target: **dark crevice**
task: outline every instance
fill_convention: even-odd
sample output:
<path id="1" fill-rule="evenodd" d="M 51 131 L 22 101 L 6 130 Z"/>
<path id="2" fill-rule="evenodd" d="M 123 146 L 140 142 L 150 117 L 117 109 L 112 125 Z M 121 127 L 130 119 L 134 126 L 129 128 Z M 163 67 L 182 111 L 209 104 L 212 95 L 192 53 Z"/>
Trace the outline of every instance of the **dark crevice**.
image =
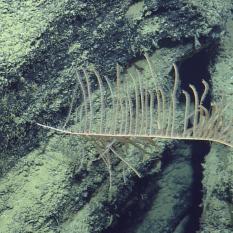
<path id="1" fill-rule="evenodd" d="M 203 195 L 202 191 L 203 189 L 202 185 L 203 173 L 202 163 L 204 162 L 205 155 L 207 155 L 209 151 L 210 148 L 209 143 L 203 142 L 194 142 L 196 143 L 192 143 L 192 160 L 193 174 L 192 195 L 192 201 L 189 216 L 190 216 L 190 220 L 187 225 L 187 229 L 186 232 L 191 233 L 197 233 L 200 227 L 200 220 L 202 212 L 202 199 Z"/>
<path id="2" fill-rule="evenodd" d="M 125 202 L 117 215 L 118 217 L 109 228 L 102 232 L 103 233 L 121 233 L 132 232 L 132 227 L 139 224 L 143 219 L 145 215 L 145 214 L 150 208 L 150 204 L 154 198 L 155 197 L 157 188 L 156 179 L 155 175 L 151 175 L 141 179 L 139 179 L 137 183 L 133 188 L 131 194 L 127 199 L 126 204 Z"/>
<path id="3" fill-rule="evenodd" d="M 139 180 L 138 184 L 132 189 L 132 197 L 128 198 L 133 201 L 125 208 L 121 209 L 118 220 L 107 230 L 104 233 L 134 232 L 135 226 L 140 225 L 149 210 L 158 191 L 158 188 L 155 181 L 160 179 L 158 176 L 150 176 L 143 179 Z M 200 219 L 202 212 L 202 186 L 203 172 L 202 165 L 205 155 L 208 154 L 210 146 L 208 142 L 189 142 L 192 146 L 192 154 L 191 161 L 193 172 L 190 203 L 188 203 L 189 208 L 186 211 L 184 208 L 184 218 L 189 215 L 189 219 L 184 230 L 189 233 L 195 233 L 199 230 L 200 224 Z M 189 84 L 195 85 L 200 96 L 203 90 L 203 85 L 201 81 L 203 78 L 210 84 L 210 74 L 208 70 L 209 65 L 212 54 L 210 54 L 210 49 L 204 49 L 179 64 L 179 68 L 181 83 L 181 89 L 187 90 L 192 96 L 192 92 L 190 91 Z M 172 163 L 170 154 L 175 153 L 171 151 L 163 155 L 162 160 L 162 171 L 166 169 L 167 166 Z M 208 108 L 211 96 L 209 94 L 205 103 Z M 180 101 L 182 101 L 182 97 L 180 97 Z M 174 225 L 169 228 L 172 229 Z"/>
<path id="4" fill-rule="evenodd" d="M 147 213 L 151 208 L 152 204 L 156 197 L 157 192 L 159 188 L 157 181 L 162 178 L 162 174 L 153 172 L 149 175 L 147 175 L 143 178 L 138 180 L 132 188 L 131 193 L 127 198 L 127 200 L 118 208 L 119 212 L 115 215 L 119 216 L 113 223 L 109 228 L 101 233 L 133 233 L 136 225 L 137 227 L 142 222 L 145 217 Z M 166 148 L 162 156 L 162 165 L 161 170 L 165 169 L 170 164 L 171 164 L 173 159 L 172 152 L 169 148 Z M 157 165 L 157 159 L 150 164 L 147 170 L 152 171 Z"/>
<path id="5" fill-rule="evenodd" d="M 189 86 L 191 83 L 195 86 L 200 97 L 204 90 L 204 87 L 202 83 L 202 79 L 208 82 L 210 86 L 210 92 L 207 96 L 204 105 L 209 108 L 211 100 L 211 77 L 209 71 L 209 66 L 213 55 L 210 48 L 207 48 L 202 50 L 193 56 L 186 60 L 181 63 L 179 67 L 179 70 L 181 82 L 181 89 L 185 90 L 189 92 L 193 102 L 193 94 Z M 204 158 L 208 153 L 211 145 L 207 142 L 196 141 L 194 142 L 190 142 L 192 146 L 192 163 L 193 173 L 192 196 L 192 201 L 190 210 L 188 214 L 190 218 L 187 225 L 186 232 L 191 233 L 195 233 L 199 231 L 200 225 L 200 219 L 202 212 L 202 199 L 203 195 L 202 191 L 203 189 L 202 185 L 203 173 L 202 163 L 204 162 Z M 183 96 L 181 96 L 181 100 L 185 100 Z"/>
<path id="6" fill-rule="evenodd" d="M 186 91 L 190 93 L 191 98 L 193 101 L 193 94 L 189 86 L 191 84 L 195 86 L 199 95 L 199 97 L 204 90 L 204 87 L 202 83 L 202 79 L 203 79 L 209 83 L 210 87 L 210 91 L 211 89 L 210 74 L 208 69 L 210 61 L 210 56 L 211 56 L 208 49 L 204 49 L 190 58 L 182 62 L 179 67 L 179 71 L 181 82 L 181 89 Z M 208 107 L 210 102 L 210 95 L 211 93 L 209 92 L 204 104 Z M 182 94 L 181 99 L 185 100 L 184 99 L 184 96 Z"/>

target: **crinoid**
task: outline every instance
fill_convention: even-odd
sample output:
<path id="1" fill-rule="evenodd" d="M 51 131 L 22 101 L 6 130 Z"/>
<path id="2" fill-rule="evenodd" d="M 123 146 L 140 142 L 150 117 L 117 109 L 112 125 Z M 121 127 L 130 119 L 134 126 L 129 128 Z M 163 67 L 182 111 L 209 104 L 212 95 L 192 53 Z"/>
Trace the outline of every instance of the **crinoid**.
<path id="1" fill-rule="evenodd" d="M 174 83 L 173 88 L 169 93 L 164 91 L 162 87 L 158 82 L 152 63 L 146 53 L 145 55 L 146 59 L 154 87 L 146 87 L 143 82 L 143 77 L 138 69 L 135 74 L 129 73 L 123 82 L 120 73 L 120 68 L 117 64 L 116 71 L 116 83 L 111 83 L 107 77 L 101 78 L 98 72 L 94 68 L 92 71 L 95 77 L 99 87 L 99 94 L 98 98 L 91 88 L 90 77 L 90 72 L 83 69 L 76 72 L 77 78 L 77 84 L 76 91 L 79 90 L 82 94 L 82 102 L 76 110 L 77 118 L 79 122 L 79 128 L 74 131 L 65 129 L 65 127 L 59 128 L 37 123 L 39 126 L 65 134 L 77 136 L 93 141 L 96 147 L 107 165 L 110 167 L 109 162 L 105 156 L 109 152 L 114 154 L 131 168 L 139 176 L 141 175 L 115 150 L 113 145 L 117 142 L 130 143 L 143 151 L 143 144 L 153 144 L 155 139 L 197 140 L 215 142 L 223 144 L 232 148 L 233 146 L 232 133 L 233 131 L 232 122 L 227 121 L 224 117 L 224 112 L 227 107 L 222 101 L 214 104 L 208 110 L 203 103 L 208 93 L 209 87 L 208 83 L 202 79 L 203 88 L 203 92 L 199 95 L 194 85 L 189 85 L 190 91 L 182 91 L 185 101 L 185 105 L 183 113 L 183 117 L 178 119 L 178 111 L 177 107 L 178 101 L 177 94 L 180 88 L 180 81 L 177 66 L 173 63 L 174 71 Z M 72 99 L 70 110 L 64 127 L 69 120 L 73 107 L 75 93 Z M 95 106 L 98 99 L 98 107 Z M 193 104 L 190 103 L 193 98 Z M 96 112 L 99 112 L 99 116 Z"/>

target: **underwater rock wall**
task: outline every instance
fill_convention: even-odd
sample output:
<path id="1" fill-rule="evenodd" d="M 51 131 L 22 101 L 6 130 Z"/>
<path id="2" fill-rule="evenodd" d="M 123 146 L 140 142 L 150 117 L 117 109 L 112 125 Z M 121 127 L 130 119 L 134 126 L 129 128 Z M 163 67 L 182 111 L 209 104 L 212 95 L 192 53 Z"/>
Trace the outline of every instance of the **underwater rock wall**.
<path id="1" fill-rule="evenodd" d="M 143 59 L 143 52 L 155 53 L 156 72 L 163 85 L 169 85 L 171 81 L 172 63 L 182 63 L 204 50 L 208 50 L 219 42 L 225 22 L 229 15 L 232 4 L 230 0 L 222 1 L 217 0 L 205 1 L 194 0 L 144 1 L 111 1 L 107 0 L 97 1 L 52 0 L 48 1 L 27 0 L 23 1 L 16 0 L 6 1 L 0 0 L 0 126 L 0 233 L 27 232 L 73 232 L 91 233 L 107 231 L 113 232 L 120 228 L 122 216 L 128 217 L 127 229 L 132 232 L 142 233 L 151 223 L 151 215 L 163 220 L 158 232 L 177 232 L 179 224 L 188 216 L 192 197 L 192 179 L 191 150 L 185 159 L 186 170 L 177 169 L 180 154 L 174 148 L 179 147 L 179 142 L 158 141 L 147 157 L 132 148 L 128 148 L 124 158 L 139 170 L 143 174 L 140 180 L 124 163 L 112 157 L 113 169 L 112 191 L 109 191 L 109 174 L 103 162 L 97 158 L 93 148 L 88 144 L 84 147 L 78 138 L 56 135 L 36 126 L 35 122 L 58 125 L 64 122 L 68 113 L 73 91 L 76 81 L 73 70 L 93 64 L 101 75 L 107 75 L 112 82 L 115 78 L 115 66 L 118 62 L 124 69 Z M 153 209 L 165 208 L 160 201 L 165 194 L 179 201 L 170 205 L 171 211 L 175 211 L 174 215 L 162 213 L 162 217 L 154 214 Z M 166 169 L 178 179 L 184 174 L 188 177 L 176 190 L 166 188 Z M 138 203 L 137 213 L 142 213 L 143 218 L 135 217 L 142 225 L 135 224 L 130 217 Z M 188 196 L 181 197 L 184 192 Z M 205 220 L 202 227 L 205 229 Z M 171 159 L 171 154 L 176 159 Z"/>
<path id="2" fill-rule="evenodd" d="M 233 151 L 226 147 L 223 147 L 219 145 L 212 145 L 211 150 L 206 159 L 204 165 L 203 163 L 204 168 L 203 191 L 204 195 L 203 200 L 203 211 L 201 221 L 201 233 L 220 232 L 229 233 L 233 231 L 233 182 L 232 178 L 233 172 Z M 232 62 L 233 52 L 232 48 L 233 40 L 233 25 L 232 16 L 227 21 L 224 35 L 221 39 L 218 52 L 211 70 L 213 86 L 213 94 L 214 100 L 221 96 L 226 99 L 226 103 L 229 103 L 228 109 L 226 113 L 230 120 L 232 117 L 233 111 L 232 113 L 233 77 L 233 69 Z"/>

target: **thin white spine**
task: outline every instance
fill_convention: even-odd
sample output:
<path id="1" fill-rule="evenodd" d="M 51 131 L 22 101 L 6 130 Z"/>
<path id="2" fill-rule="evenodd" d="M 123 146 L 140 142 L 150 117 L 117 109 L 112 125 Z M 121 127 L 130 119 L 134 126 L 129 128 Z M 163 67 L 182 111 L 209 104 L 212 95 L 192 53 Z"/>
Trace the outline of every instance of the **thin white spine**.
<path id="1" fill-rule="evenodd" d="M 141 177 L 141 174 L 128 162 L 121 156 L 112 148 L 109 149 L 117 156 L 115 157 L 117 157 L 122 161 L 130 168 L 133 170 L 138 177 Z"/>
<path id="2" fill-rule="evenodd" d="M 112 104 L 112 109 L 113 119 L 109 119 L 112 120 L 114 121 L 112 122 L 115 122 L 116 112 L 117 111 L 115 107 L 115 102 L 114 93 L 110 82 L 108 78 L 106 77 L 104 77 L 107 83 L 108 87 L 110 91 L 111 98 Z M 111 133 L 111 125 L 109 128 L 109 133 Z M 107 126 L 105 129 L 105 132 L 107 132 Z"/>
<path id="3" fill-rule="evenodd" d="M 192 89 L 194 97 L 194 113 L 193 128 L 193 136 L 195 137 L 197 132 L 196 132 L 198 121 L 198 113 L 199 99 L 198 94 L 195 87 L 193 85 L 189 85 L 190 88 Z"/>
<path id="4" fill-rule="evenodd" d="M 201 97 L 200 101 L 200 105 L 203 105 L 203 103 L 208 93 L 209 89 L 209 84 L 203 79 L 202 78 L 202 83 L 204 86 L 204 91 Z"/>
<path id="5" fill-rule="evenodd" d="M 76 72 L 77 76 L 82 92 L 85 109 L 85 114 L 84 119 L 85 117 L 84 122 L 84 130 L 83 128 L 84 132 L 85 132 L 87 128 L 87 114 L 88 116 L 87 104 L 86 91 L 84 87 L 84 85 L 81 79 L 81 77 L 80 77 L 78 72 Z"/>
<path id="6" fill-rule="evenodd" d="M 123 132 L 124 118 L 124 109 L 122 97 L 122 90 L 121 86 L 120 73 L 120 67 L 118 63 L 117 65 L 117 85 L 118 93 L 117 97 L 120 104 L 120 110 L 121 108 L 120 112 L 121 116 L 120 117 L 120 126 L 119 133 L 121 134 Z"/>
<path id="7" fill-rule="evenodd" d="M 136 104 L 135 105 L 135 134 L 137 134 L 137 130 L 139 123 L 138 125 L 139 117 L 139 101 L 138 97 L 139 99 L 138 87 L 137 82 L 131 73 L 129 73 L 130 76 L 133 81 L 134 85 L 135 97 Z"/>
<path id="8" fill-rule="evenodd" d="M 161 111 L 162 109 L 161 116 L 161 132 L 166 133 L 164 132 L 165 130 L 165 125 L 166 109 L 166 102 L 165 95 L 162 89 L 163 88 L 159 88 L 160 93 L 161 95 L 162 103 L 162 107 Z"/>
<path id="9" fill-rule="evenodd" d="M 125 93 L 125 97 L 124 99 L 125 105 L 125 120 L 124 118 L 125 124 L 125 134 L 127 134 L 128 128 L 129 114 L 129 110 L 128 97 L 127 92 L 126 81 L 124 87 L 125 91 L 124 89 Z"/>
<path id="10" fill-rule="evenodd" d="M 161 111 L 162 107 L 161 106 L 160 93 L 158 89 L 156 89 L 156 93 L 157 105 L 157 125 L 159 130 L 162 128 L 160 123 L 161 119 Z"/>
<path id="11" fill-rule="evenodd" d="M 154 109 L 153 111 L 154 105 L 154 94 L 152 90 L 150 92 L 150 123 L 149 130 L 150 128 L 149 134 L 151 135 L 152 134 L 153 122 L 153 115 Z"/>
<path id="12" fill-rule="evenodd" d="M 116 86 L 115 93 L 114 98 L 115 96 L 116 109 L 115 113 L 114 126 L 113 131 L 115 132 L 112 134 L 116 134 L 117 132 L 118 119 L 119 111 L 119 101 L 120 95 L 119 93 L 120 89 L 119 91 L 120 87 L 120 81 L 118 64 L 117 63 L 116 70 Z"/>
<path id="13" fill-rule="evenodd" d="M 175 73 L 175 79 L 173 91 L 172 100 L 172 122 L 171 135 L 175 134 L 174 133 L 175 127 L 176 111 L 176 101 L 177 103 L 176 96 L 179 85 L 179 76 L 178 69 L 175 63 L 173 65 Z"/>
<path id="14" fill-rule="evenodd" d="M 145 93 L 145 134 L 147 134 L 148 122 L 148 92 L 146 88 Z"/>
<path id="15" fill-rule="evenodd" d="M 133 107 L 132 100 L 130 95 L 128 82 L 126 82 L 127 96 L 128 101 L 129 105 L 129 117 L 130 115 L 129 122 L 129 133 L 132 134 L 133 117 Z"/>
<path id="16" fill-rule="evenodd" d="M 100 124 L 99 129 L 100 127 L 99 132 L 101 132 L 102 134 L 104 125 L 103 122 L 105 113 L 104 98 L 104 90 L 102 80 L 98 72 L 94 69 L 95 77 L 96 75 L 98 83 L 100 90 L 101 105 L 100 118 Z"/>
<path id="17" fill-rule="evenodd" d="M 91 87 L 88 75 L 85 69 L 83 69 L 84 74 L 87 85 L 87 89 L 89 104 L 90 112 L 89 127 L 89 131 L 90 133 L 92 129 L 93 113 L 93 109 L 91 95 Z"/>
<path id="18" fill-rule="evenodd" d="M 140 129 L 139 134 L 143 134 L 142 133 L 144 122 L 144 96 L 142 83 L 140 77 L 141 79 L 139 71 L 137 70 L 136 69 L 138 78 L 140 92 L 140 96 L 141 112 L 141 117 L 140 121 L 141 121 L 140 125 Z"/>
<path id="19" fill-rule="evenodd" d="M 83 105 L 80 106 L 79 116 L 80 122 L 79 121 L 80 128 L 80 132 L 84 132 L 85 132 L 83 128 L 83 131 L 82 130 L 82 126 L 83 112 Z M 77 110 L 78 110 L 78 109 L 77 108 Z"/>
<path id="20" fill-rule="evenodd" d="M 113 135 L 115 134 L 110 135 L 94 133 L 89 134 L 86 132 L 81 133 L 79 132 L 74 132 L 66 130 L 60 129 L 53 127 L 45 125 L 38 123 L 36 123 L 38 126 L 56 131 L 62 133 L 70 135 L 86 137 L 97 137 L 114 138 L 123 140 L 129 138 L 140 138 L 138 139 L 144 138 L 148 138 L 152 139 L 156 138 L 167 139 L 174 139 L 181 140 L 183 139 L 188 140 L 192 140 L 211 141 L 216 142 L 230 147 L 233 148 L 233 145 L 231 141 L 224 140 L 220 139 L 216 139 L 209 137 L 200 137 L 188 136 L 184 137 L 181 135 L 170 136 L 163 135 L 165 134 L 159 135 L 161 134 L 146 135 L 142 135 L 126 134 L 128 135 L 121 134 Z"/>
<path id="21" fill-rule="evenodd" d="M 185 137 L 188 126 L 188 124 L 189 118 L 188 118 L 190 110 L 190 97 L 189 93 L 184 90 L 182 92 L 185 96 L 185 110 L 184 121 L 183 136 Z"/>

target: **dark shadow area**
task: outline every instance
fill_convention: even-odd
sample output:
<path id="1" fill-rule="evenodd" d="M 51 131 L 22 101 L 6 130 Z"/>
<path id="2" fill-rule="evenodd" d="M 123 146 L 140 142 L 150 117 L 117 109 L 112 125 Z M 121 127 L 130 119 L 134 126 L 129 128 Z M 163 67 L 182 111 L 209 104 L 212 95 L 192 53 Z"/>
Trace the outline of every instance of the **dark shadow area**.
<path id="1" fill-rule="evenodd" d="M 151 205 L 149 204 L 154 201 L 153 200 L 157 190 L 156 177 L 154 176 L 148 176 L 146 177 L 138 180 L 137 184 L 133 187 L 131 194 L 127 199 L 126 203 L 123 204 L 121 208 L 117 208 L 121 211 L 115 215 L 120 217 L 119 218 L 115 220 L 111 226 L 106 230 L 101 233 L 121 233 L 132 232 L 132 228 L 137 225 L 143 220 L 145 213 L 149 210 Z"/>
<path id="2" fill-rule="evenodd" d="M 192 160 L 193 174 L 192 195 L 192 202 L 189 215 L 190 216 L 190 220 L 187 225 L 186 232 L 189 233 L 197 233 L 200 227 L 200 219 L 202 212 L 202 203 L 203 191 L 202 193 L 203 187 L 202 188 L 203 171 L 202 164 L 204 161 L 205 155 L 209 154 L 210 147 L 209 143 L 205 142 L 197 142 L 199 141 L 192 143 Z"/>
<path id="3" fill-rule="evenodd" d="M 179 71 L 181 82 L 181 88 L 182 90 L 186 90 L 190 95 L 191 99 L 192 102 L 193 98 L 193 94 L 190 87 L 188 86 L 191 84 L 195 86 L 197 91 L 199 93 L 199 97 L 204 90 L 204 86 L 202 83 L 202 79 L 203 79 L 209 83 L 210 89 L 208 94 L 204 103 L 207 107 L 209 107 L 211 91 L 210 73 L 209 72 L 208 67 L 209 69 L 210 60 L 212 55 L 210 53 L 210 49 L 206 49 L 201 51 L 193 56 L 187 59 L 179 65 Z M 181 95 L 181 101 L 185 101 L 184 95 Z"/>
<path id="4" fill-rule="evenodd" d="M 200 97 L 204 90 L 204 87 L 202 83 L 202 79 L 208 82 L 210 88 L 207 96 L 203 104 L 208 108 L 210 107 L 211 97 L 211 89 L 210 74 L 208 69 L 212 58 L 214 55 L 212 54 L 213 48 L 206 48 L 193 56 L 189 58 L 180 64 L 179 69 L 180 76 L 181 82 L 181 89 L 185 90 L 189 93 L 191 97 L 191 101 L 195 100 L 194 99 L 193 94 L 189 85 L 191 84 L 195 86 Z M 186 232 L 189 233 L 197 233 L 200 227 L 200 219 L 202 212 L 202 206 L 201 208 L 203 194 L 202 191 L 202 187 L 203 171 L 202 164 L 204 161 L 205 155 L 209 153 L 210 146 L 208 142 L 195 141 L 191 142 L 192 146 L 192 163 L 193 171 L 192 200 L 191 207 L 189 215 L 191 220 L 188 222 Z M 184 101 L 184 96 L 182 94 L 181 101 Z"/>

